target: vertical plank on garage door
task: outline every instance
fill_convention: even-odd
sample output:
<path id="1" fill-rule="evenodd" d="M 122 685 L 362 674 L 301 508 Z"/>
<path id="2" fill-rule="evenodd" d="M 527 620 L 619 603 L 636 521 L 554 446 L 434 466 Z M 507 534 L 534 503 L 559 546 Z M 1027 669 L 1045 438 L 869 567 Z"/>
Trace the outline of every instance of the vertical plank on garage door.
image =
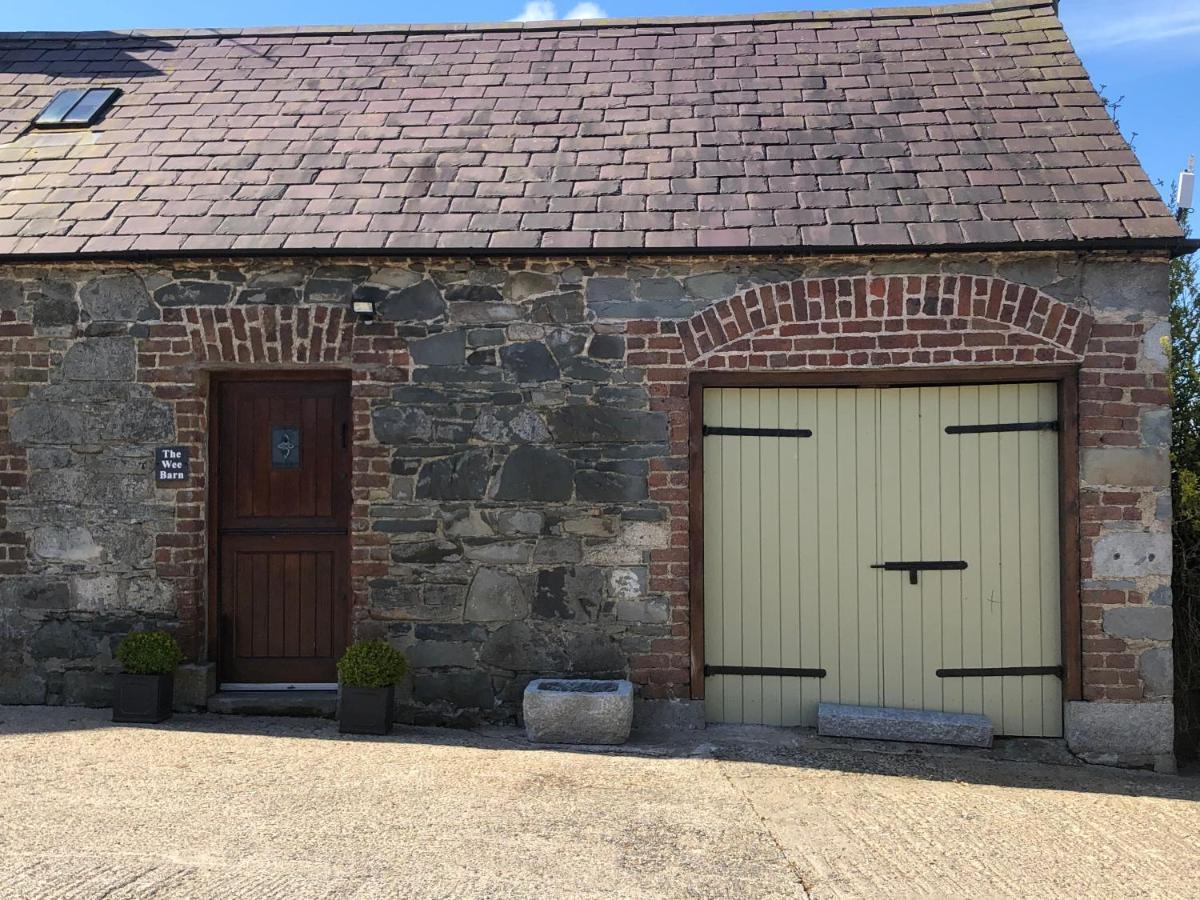
<path id="1" fill-rule="evenodd" d="M 741 665 L 742 606 L 741 587 L 741 497 L 743 471 L 741 441 L 735 438 L 727 439 L 722 438 L 708 442 L 723 444 L 721 464 L 721 500 L 723 541 L 722 547 L 723 567 L 719 590 L 723 596 L 724 627 L 722 631 L 721 661 L 727 665 Z M 726 721 L 743 722 L 743 711 L 741 678 L 723 676 L 720 683 L 724 698 Z M 722 410 L 718 424 L 736 426 L 740 424 L 741 416 L 737 392 L 723 392 Z"/>
<path id="2" fill-rule="evenodd" d="M 856 579 L 858 606 L 857 633 L 859 678 L 857 698 L 853 701 L 864 705 L 879 705 L 882 701 L 881 666 L 879 647 L 881 633 L 880 582 L 881 571 L 870 567 L 879 559 L 878 467 L 877 462 L 878 429 L 878 391 L 874 389 L 855 390 L 855 463 L 852 477 L 855 488 L 855 529 L 856 533 L 854 567 Z"/>
<path id="3" fill-rule="evenodd" d="M 1063 664 L 1061 636 L 1059 514 L 1060 485 L 1058 476 L 1059 432 L 1042 431 L 1037 433 L 1038 447 L 1039 548 L 1040 556 L 1040 607 L 1041 619 L 1039 665 L 1059 665 Z M 1037 678 L 1041 688 L 1042 710 L 1041 734 L 1048 737 L 1061 737 L 1063 725 L 1062 712 L 1062 680 L 1051 675 Z M 1057 385 L 1042 383 L 1039 387 L 1037 420 L 1042 421 L 1059 421 Z"/>
<path id="4" fill-rule="evenodd" d="M 977 569 L 980 589 L 981 656 L 979 666 L 986 668 L 1002 666 L 1002 594 L 1000 590 L 1000 554 L 999 550 L 1000 496 L 1000 433 L 961 436 L 967 441 L 976 443 L 979 462 L 979 515 L 982 539 Z M 1003 721 L 1003 694 L 1001 678 L 989 677 L 981 679 L 983 698 L 983 713 L 991 719 L 998 730 Z M 980 423 L 995 423 L 1000 421 L 999 386 L 978 387 Z"/>
<path id="5" fill-rule="evenodd" d="M 1000 653 L 1002 666 L 1021 666 L 1022 614 L 1022 569 L 1020 463 L 1020 432 L 1000 433 L 999 466 L 1000 515 L 997 536 L 999 551 L 999 577 L 998 588 L 1001 610 Z M 1003 711 L 999 731 L 1003 734 L 1023 734 L 1022 679 L 1018 676 L 1001 676 Z M 1005 385 L 999 388 L 998 422 L 1021 422 L 1019 403 L 1019 386 Z"/>
<path id="6" fill-rule="evenodd" d="M 859 390 L 836 390 L 834 501 L 838 511 L 835 534 L 835 556 L 828 561 L 836 564 L 838 602 L 833 608 L 837 623 L 836 661 L 829 660 L 829 652 L 823 664 L 826 669 L 837 668 L 838 700 L 847 703 L 861 703 L 861 682 L 860 659 L 863 650 L 860 640 L 860 599 L 858 587 L 858 496 L 860 489 L 857 468 L 857 406 Z"/>
<path id="7" fill-rule="evenodd" d="M 794 445 L 796 439 L 758 438 L 757 442 L 759 457 L 759 483 L 750 487 L 757 494 L 759 504 L 758 543 L 761 599 L 760 618 L 760 666 L 775 668 L 783 666 L 780 632 L 781 613 L 780 544 L 780 465 L 782 444 Z M 762 676 L 761 681 L 761 723 L 773 725 L 782 725 L 782 678 L 778 676 Z M 780 390 L 764 390 L 759 393 L 759 425 L 764 428 L 780 428 Z"/>
<path id="8" fill-rule="evenodd" d="M 705 661 L 710 664 L 724 663 L 724 632 L 726 625 L 724 613 L 725 545 L 724 507 L 725 487 L 725 441 L 706 441 L 703 448 L 704 486 L 704 613 Z M 706 718 L 713 721 L 734 721 L 725 708 L 723 678 L 716 676 L 706 682 L 705 698 Z M 725 391 L 710 389 L 703 392 L 703 417 L 705 423 L 717 424 L 722 422 Z"/>
<path id="9" fill-rule="evenodd" d="M 826 678 L 821 679 L 819 691 L 821 701 L 840 702 L 842 697 L 841 671 L 838 662 L 840 643 L 839 629 L 842 599 L 839 578 L 840 571 L 839 556 L 841 507 L 838 479 L 838 410 L 840 389 L 818 390 L 816 401 L 817 411 L 813 436 L 817 445 L 817 501 L 815 515 L 819 518 L 817 571 L 818 589 L 817 618 L 816 626 L 819 632 L 818 665 L 827 670 Z"/>
<path id="10" fill-rule="evenodd" d="M 879 548 L 877 562 L 901 559 L 901 487 L 905 477 L 899 445 L 901 410 L 901 392 L 893 389 L 877 391 L 878 433 L 877 447 Z M 904 687 L 902 641 L 903 577 L 889 572 L 879 574 L 880 619 L 882 623 L 879 648 L 884 707 L 904 707 Z"/>
<path id="11" fill-rule="evenodd" d="M 921 461 L 921 393 L 919 388 L 900 389 L 900 411 L 898 441 L 901 481 L 899 518 L 901 523 L 899 553 L 890 559 L 917 560 L 922 559 L 922 498 L 927 490 L 936 490 L 936 486 L 927 484 Z M 924 610 L 922 606 L 922 583 L 912 585 L 906 574 L 893 572 L 890 579 L 900 584 L 901 643 L 899 648 L 902 656 L 903 706 L 909 709 L 923 708 L 925 699 L 924 644 Z"/>
<path id="12" fill-rule="evenodd" d="M 822 474 L 819 467 L 818 390 L 799 390 L 796 398 L 798 427 L 813 429 L 814 437 L 795 440 L 797 459 L 797 490 L 795 505 L 799 512 L 799 527 L 796 532 L 795 543 L 799 565 L 799 579 L 795 586 L 799 623 L 799 656 L 794 664 L 798 667 L 818 668 L 827 664 L 821 655 L 820 612 L 821 599 L 820 580 L 820 535 L 825 525 L 821 512 L 819 489 Z M 822 679 L 794 678 L 801 700 L 801 724 L 815 726 L 817 705 L 822 695 Z"/>
<path id="13" fill-rule="evenodd" d="M 920 545 L 916 555 L 907 559 L 936 561 L 955 558 L 945 545 L 942 518 L 942 494 L 945 478 L 941 456 L 942 447 L 941 400 L 945 389 L 938 387 L 914 389 L 918 395 L 919 415 L 917 421 L 917 464 L 920 474 L 920 494 L 916 501 L 920 524 Z M 936 675 L 942 656 L 943 632 L 945 625 L 943 610 L 943 587 L 947 573 L 932 571 L 919 574 L 915 605 L 906 608 L 906 614 L 920 613 L 921 643 L 912 649 L 918 656 L 920 669 L 922 709 L 944 710 L 943 680 Z"/>
<path id="14" fill-rule="evenodd" d="M 762 477 L 760 458 L 761 437 L 744 435 L 731 439 L 739 443 L 741 463 L 740 501 L 741 505 L 741 574 L 740 589 L 742 626 L 741 631 L 740 664 L 750 667 L 762 667 L 762 544 L 761 521 Z M 762 722 L 763 676 L 742 676 L 740 680 L 742 690 L 743 722 Z M 747 428 L 762 427 L 760 404 L 764 391 L 752 389 L 740 392 L 740 426 Z"/>
<path id="15" fill-rule="evenodd" d="M 935 513 L 938 517 L 942 558 L 949 560 L 964 560 L 961 521 L 962 504 L 958 446 L 951 435 L 946 435 L 945 426 L 959 422 L 959 408 L 962 388 L 956 387 L 938 388 L 937 423 L 931 438 L 939 446 L 939 503 Z M 940 667 L 962 668 L 962 600 L 964 573 L 960 571 L 937 572 L 940 591 L 939 606 L 940 644 L 936 658 L 925 660 L 936 676 L 936 669 Z M 939 680 L 943 711 L 962 712 L 962 679 Z"/>
<path id="16" fill-rule="evenodd" d="M 1039 475 L 1040 459 L 1039 432 L 1015 433 L 1017 464 L 1019 482 L 1008 489 L 1017 494 L 1019 502 L 1019 578 L 1020 620 L 1019 665 L 1038 665 L 1041 657 L 1041 606 L 1040 497 L 1041 481 Z M 1017 678 L 1020 691 L 1020 734 L 1037 734 L 1042 727 L 1041 678 L 1036 676 Z M 1021 384 L 1013 386 L 1018 409 L 1014 421 L 1027 422 L 1039 421 L 1039 384 Z"/>
<path id="17" fill-rule="evenodd" d="M 805 537 L 802 533 L 802 522 L 807 527 L 815 518 L 810 499 L 801 494 L 802 472 L 805 485 L 811 483 L 811 466 L 802 462 L 802 454 L 812 450 L 812 439 L 788 439 L 779 441 L 778 512 L 780 604 L 779 609 L 779 642 L 781 666 L 797 668 L 803 666 L 801 648 L 801 559 Z M 805 678 L 780 678 L 781 725 L 796 726 L 804 723 L 804 705 Z M 781 390 L 779 394 L 779 414 L 778 427 L 782 429 L 797 429 L 811 426 L 811 417 L 801 417 L 801 396 L 812 393 L 795 390 Z"/>
<path id="18" fill-rule="evenodd" d="M 973 523 L 975 534 L 967 535 L 973 524 L 967 518 L 967 509 L 977 509 L 977 499 L 972 496 L 974 484 L 964 478 L 961 439 L 944 431 L 947 426 L 962 424 L 969 410 L 978 408 L 975 387 L 946 387 L 941 391 L 938 439 L 942 447 L 941 458 L 942 472 L 941 505 L 942 541 L 946 558 L 970 562 L 978 559 L 978 522 Z M 950 668 L 963 668 L 967 641 L 966 598 L 973 575 L 969 569 L 942 573 L 942 648 L 940 666 Z M 951 712 L 964 712 L 965 679 L 946 679 L 942 685 L 944 709 Z"/>
<path id="19" fill-rule="evenodd" d="M 962 574 L 961 613 L 962 624 L 961 656 L 963 667 L 982 665 L 985 640 L 984 636 L 982 586 L 982 549 L 985 542 L 991 540 L 991 531 L 984 528 L 981 510 L 981 492 L 980 435 L 947 435 L 947 440 L 954 440 L 957 451 L 961 487 L 959 493 L 961 512 L 962 559 L 969 564 Z M 980 423 L 980 387 L 963 385 L 959 390 L 958 422 L 946 424 L 973 425 Z M 984 708 L 984 678 L 961 678 L 963 711 L 982 712 Z"/>

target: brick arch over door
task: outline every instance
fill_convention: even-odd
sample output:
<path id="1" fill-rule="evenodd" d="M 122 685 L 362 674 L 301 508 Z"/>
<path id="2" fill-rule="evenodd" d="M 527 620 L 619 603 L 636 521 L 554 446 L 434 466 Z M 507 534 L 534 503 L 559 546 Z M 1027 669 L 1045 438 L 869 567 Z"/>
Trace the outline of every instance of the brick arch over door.
<path id="1" fill-rule="evenodd" d="M 406 341 L 394 323 L 357 321 L 346 305 L 315 305 L 299 307 L 262 305 L 173 308 L 164 310 L 162 320 L 148 325 L 148 335 L 138 342 L 138 381 L 151 385 L 156 397 L 172 408 L 177 444 L 187 447 L 192 461 L 190 484 L 157 488 L 159 495 L 174 492 L 174 522 L 156 536 L 155 563 L 158 578 L 172 585 L 181 626 L 180 636 L 190 657 L 201 655 L 207 610 L 207 498 L 209 411 L 209 372 L 242 368 L 259 370 L 306 369 L 350 370 L 354 449 L 352 464 L 352 521 L 365 521 L 372 491 L 387 485 L 387 450 L 370 439 L 373 405 L 389 398 L 394 385 L 409 381 L 411 364 Z M 352 604 L 356 615 L 366 604 L 367 580 L 388 571 L 388 535 L 364 529 L 352 530 L 351 565 Z"/>
<path id="2" fill-rule="evenodd" d="M 950 275 L 855 277 L 811 279 L 754 288 L 713 304 L 677 327 L 686 362 L 694 368 L 790 368 L 1016 362 L 1080 362 L 1094 321 L 1090 316 L 1031 287 L 997 278 Z"/>
<path id="3" fill-rule="evenodd" d="M 627 364 L 643 371 L 653 410 L 667 413 L 669 425 L 668 454 L 651 461 L 649 496 L 666 510 L 672 527 L 669 547 L 651 550 L 650 589 L 669 598 L 672 636 L 654 640 L 649 653 L 631 660 L 632 676 L 647 697 L 689 697 L 690 661 L 689 455 L 691 418 L 689 376 L 696 371 L 799 370 L 1082 362 L 1095 321 L 1090 315 L 1028 286 L 997 278 L 961 275 L 903 275 L 809 279 L 757 287 L 717 302 L 686 320 L 638 320 L 627 323 Z"/>

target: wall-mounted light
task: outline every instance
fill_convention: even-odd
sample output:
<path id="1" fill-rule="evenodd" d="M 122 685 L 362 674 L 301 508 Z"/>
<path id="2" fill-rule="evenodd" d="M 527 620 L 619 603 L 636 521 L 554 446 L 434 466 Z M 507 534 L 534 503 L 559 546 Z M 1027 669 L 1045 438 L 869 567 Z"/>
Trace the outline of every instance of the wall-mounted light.
<path id="1" fill-rule="evenodd" d="M 354 313 L 362 318 L 366 322 L 372 322 L 375 315 L 375 304 L 373 300 L 360 300 L 356 299 L 352 301 L 352 309 Z"/>

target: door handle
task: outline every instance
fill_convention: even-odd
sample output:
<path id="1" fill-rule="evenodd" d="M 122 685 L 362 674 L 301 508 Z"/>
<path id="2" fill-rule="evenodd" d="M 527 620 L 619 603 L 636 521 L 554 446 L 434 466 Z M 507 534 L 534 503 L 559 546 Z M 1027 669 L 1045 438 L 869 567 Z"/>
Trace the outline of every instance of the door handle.
<path id="1" fill-rule="evenodd" d="M 921 571 L 940 571 L 963 570 L 969 566 L 965 561 L 958 560 L 956 561 L 891 561 L 870 565 L 874 569 L 882 569 L 886 571 L 907 571 L 909 575 L 909 583 L 914 585 L 918 583 L 918 576 Z"/>

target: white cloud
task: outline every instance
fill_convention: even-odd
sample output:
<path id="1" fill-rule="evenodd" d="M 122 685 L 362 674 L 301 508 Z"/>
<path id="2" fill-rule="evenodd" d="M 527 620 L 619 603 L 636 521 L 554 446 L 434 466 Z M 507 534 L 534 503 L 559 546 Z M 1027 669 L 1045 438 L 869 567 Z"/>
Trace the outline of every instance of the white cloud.
<path id="1" fill-rule="evenodd" d="M 523 10 L 513 21 L 525 22 L 530 21 L 553 20 L 556 16 L 555 5 L 549 0 L 528 0 Z"/>
<path id="2" fill-rule="evenodd" d="M 1155 43 L 1190 36 L 1200 35 L 1200 7 L 1181 8 L 1172 0 L 1168 3 L 1152 2 L 1142 4 L 1150 9 L 1129 16 L 1123 4 L 1119 13 L 1116 3 L 1090 3 L 1087 12 L 1077 17 L 1075 27 L 1071 27 L 1069 8 L 1064 9 L 1064 16 L 1068 21 L 1068 32 L 1080 49 L 1100 50 L 1139 44 Z"/>
<path id="3" fill-rule="evenodd" d="M 605 18 L 607 14 L 604 9 L 597 4 L 592 2 L 580 2 L 569 10 L 565 18 L 570 19 L 582 19 Z"/>
<path id="4" fill-rule="evenodd" d="M 556 6 L 552 0 L 527 0 L 522 12 L 513 21 L 521 22 L 554 20 L 558 18 Z M 563 18 L 568 19 L 582 19 L 603 18 L 607 15 L 604 9 L 596 3 L 586 1 L 575 4 Z"/>

